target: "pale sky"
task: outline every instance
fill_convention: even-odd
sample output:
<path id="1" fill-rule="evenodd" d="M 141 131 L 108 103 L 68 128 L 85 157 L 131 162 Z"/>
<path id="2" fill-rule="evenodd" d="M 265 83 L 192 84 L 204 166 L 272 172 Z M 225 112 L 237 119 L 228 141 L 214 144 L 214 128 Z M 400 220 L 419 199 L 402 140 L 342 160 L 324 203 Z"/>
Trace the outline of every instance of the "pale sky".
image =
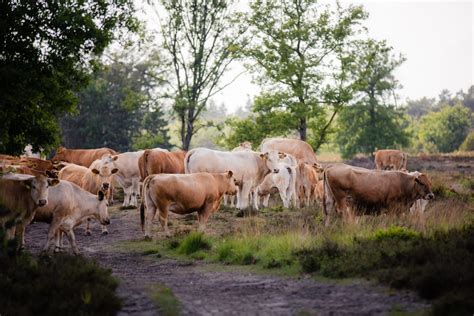
<path id="1" fill-rule="evenodd" d="M 343 4 L 353 3 L 362 4 L 370 15 L 365 24 L 368 28 L 370 37 L 380 40 L 384 38 L 397 54 L 402 53 L 407 59 L 394 74 L 403 86 L 398 92 L 401 102 L 407 98 L 416 99 L 424 96 L 431 97 L 436 97 L 443 89 L 447 89 L 454 93 L 462 89 L 466 91 L 468 87 L 474 83 L 474 24 L 473 20 L 474 12 L 473 1 L 342 1 Z M 243 74 L 236 81 L 214 97 L 214 101 L 218 104 L 225 103 L 230 113 L 239 107 L 245 105 L 249 94 L 251 98 L 260 92 L 259 87 L 251 83 L 251 74 Z M 229 81 L 237 74 L 244 69 L 242 65 L 236 63 L 225 77 L 223 82 Z"/>
<path id="2" fill-rule="evenodd" d="M 393 47 L 396 54 L 401 53 L 408 59 L 395 72 L 396 77 L 403 86 L 398 92 L 400 104 L 408 98 L 415 99 L 423 97 L 437 97 L 442 89 L 447 89 L 454 93 L 462 89 L 466 91 L 470 85 L 474 84 L 474 0 L 470 1 L 417 1 L 399 0 L 395 1 L 355 0 L 340 0 L 345 6 L 352 3 L 363 4 L 370 17 L 365 22 L 369 36 L 379 40 L 384 39 Z M 237 108 L 245 105 L 249 96 L 253 98 L 260 90 L 258 86 L 251 83 L 253 77 L 248 72 L 240 76 L 230 85 L 212 98 L 218 104 L 225 103 L 229 112 L 234 112 Z M 240 62 L 235 62 L 231 70 L 223 77 L 222 85 L 231 81 L 236 75 L 245 69 Z M 156 15 L 153 19 L 148 11 L 146 19 L 152 24 L 156 24 Z M 246 0 L 241 0 L 239 6 L 245 5 Z M 331 0 L 322 0 L 327 3 Z"/>

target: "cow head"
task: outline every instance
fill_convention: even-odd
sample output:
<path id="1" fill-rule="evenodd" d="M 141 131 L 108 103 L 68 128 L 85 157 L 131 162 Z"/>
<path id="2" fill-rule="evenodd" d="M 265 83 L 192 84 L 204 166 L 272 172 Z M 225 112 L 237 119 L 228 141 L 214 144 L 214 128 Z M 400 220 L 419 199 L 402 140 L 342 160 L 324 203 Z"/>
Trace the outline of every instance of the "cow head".
<path id="1" fill-rule="evenodd" d="M 105 164 L 101 164 L 96 168 L 91 169 L 91 171 L 95 176 L 99 177 L 99 180 L 101 184 L 101 190 L 108 190 L 111 185 L 113 175 L 118 172 L 118 171 L 117 167 L 112 169 L 110 165 Z"/>
<path id="2" fill-rule="evenodd" d="M 50 160 L 54 162 L 65 161 L 64 153 L 65 149 L 64 147 L 59 147 L 56 151 L 56 152 L 52 159 Z"/>
<path id="3" fill-rule="evenodd" d="M 424 174 L 417 171 L 410 173 L 414 178 L 415 184 L 415 188 L 417 195 L 421 197 L 422 199 L 429 200 L 434 199 L 434 195 L 431 188 L 431 182 L 428 177 L 428 176 Z"/>
<path id="4" fill-rule="evenodd" d="M 287 158 L 287 154 L 279 152 L 274 150 L 271 150 L 260 155 L 260 158 L 266 161 L 266 165 L 270 171 L 272 171 L 276 169 L 278 169 L 278 165 L 281 161 L 281 159 Z"/>
<path id="5" fill-rule="evenodd" d="M 251 150 L 252 148 L 252 143 L 248 141 L 243 141 L 245 142 L 240 143 L 240 146 L 243 148 Z"/>
<path id="6" fill-rule="evenodd" d="M 31 197 L 34 202 L 36 206 L 45 206 L 48 202 L 48 189 L 50 186 L 54 186 L 58 184 L 60 180 L 54 179 L 49 179 L 42 175 L 39 175 L 23 181 L 23 183 L 30 192 Z"/>
<path id="7" fill-rule="evenodd" d="M 98 209 L 96 215 L 97 218 L 102 225 L 109 225 L 110 223 L 110 219 L 108 213 L 108 203 L 105 192 L 99 189 L 98 194 L 98 198 L 99 202 Z"/>
<path id="8" fill-rule="evenodd" d="M 235 195 L 237 192 L 237 188 L 238 182 L 234 175 L 233 171 L 230 170 L 225 172 L 226 185 L 225 194 L 231 195 Z"/>

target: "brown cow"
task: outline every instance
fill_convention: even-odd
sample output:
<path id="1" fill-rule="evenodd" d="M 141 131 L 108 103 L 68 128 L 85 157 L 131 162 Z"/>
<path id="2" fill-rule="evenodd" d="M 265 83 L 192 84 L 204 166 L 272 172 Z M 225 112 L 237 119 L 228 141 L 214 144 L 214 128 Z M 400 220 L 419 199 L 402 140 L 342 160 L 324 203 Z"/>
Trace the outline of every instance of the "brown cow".
<path id="1" fill-rule="evenodd" d="M 107 154 L 115 155 L 118 153 L 110 148 L 86 149 L 67 149 L 63 147 L 59 147 L 56 152 L 56 155 L 51 160 L 55 162 L 58 161 L 62 161 L 76 164 L 81 166 L 88 167 L 96 160 Z"/>
<path id="2" fill-rule="evenodd" d="M 182 174 L 185 172 L 184 163 L 184 159 L 186 155 L 187 151 L 181 151 L 167 152 L 160 150 L 153 150 L 147 149 L 140 157 L 138 161 L 139 171 L 140 171 L 141 181 L 144 181 L 147 176 L 154 174 L 168 173 L 171 174 Z"/>
<path id="3" fill-rule="evenodd" d="M 327 167 L 324 173 L 324 196 L 323 207 L 326 218 L 326 224 L 329 224 L 329 217 L 332 213 L 335 206 L 337 212 L 352 217 L 352 209 L 361 207 L 368 211 L 379 211 L 383 208 L 393 208 L 400 211 L 408 211 L 411 205 L 418 199 L 423 199 L 430 200 L 434 198 L 429 178 L 425 174 L 419 173 L 408 173 L 397 171 L 386 171 L 372 170 L 341 164 L 335 164 Z"/>
<path id="4" fill-rule="evenodd" d="M 107 165 L 103 165 L 98 169 L 95 168 L 91 169 L 81 166 L 73 164 L 69 164 L 59 172 L 59 179 L 66 180 L 76 184 L 83 189 L 93 194 L 96 194 L 100 191 L 107 192 L 107 199 L 109 194 L 109 190 L 112 182 L 112 175 L 118 172 L 117 168 L 112 169 Z M 106 227 L 102 225 L 102 234 L 107 234 L 108 232 Z M 86 229 L 86 234 L 91 235 L 88 222 Z"/>
<path id="5" fill-rule="evenodd" d="M 379 150 L 374 153 L 375 157 L 374 159 L 375 161 L 376 169 L 381 170 L 407 170 L 407 158 L 408 158 L 407 154 L 399 150 Z"/>
<path id="6" fill-rule="evenodd" d="M 103 225 L 108 225 L 110 221 L 107 208 L 108 203 L 104 193 L 100 191 L 95 195 L 84 190 L 75 184 L 68 181 L 61 181 L 61 183 L 55 187 L 50 189 L 49 196 L 49 201 L 47 205 L 37 209 L 34 219 L 36 221 L 50 223 L 47 241 L 44 247 L 44 251 L 51 251 L 53 238 L 56 240 L 56 251 L 60 250 L 62 232 L 65 233 L 75 254 L 79 254 L 73 229 L 81 223 L 87 218 L 94 218 Z"/>
<path id="7" fill-rule="evenodd" d="M 271 150 L 275 150 L 286 153 L 290 154 L 294 157 L 300 162 L 305 162 L 310 164 L 317 163 L 316 155 L 314 151 L 310 145 L 306 142 L 298 139 L 280 138 L 268 138 L 263 140 L 260 146 L 262 152 L 267 152 Z"/>
<path id="8" fill-rule="evenodd" d="M 298 199 L 300 203 L 300 207 L 306 206 L 310 206 L 315 200 L 315 189 L 317 184 L 319 180 L 319 175 L 323 170 L 322 166 L 317 163 L 311 164 L 300 162 L 298 165 L 298 175 L 297 179 L 296 184 Z"/>
<path id="9" fill-rule="evenodd" d="M 15 234 L 19 242 L 19 246 L 24 246 L 24 227 L 31 222 L 36 210 L 40 206 L 45 206 L 48 202 L 48 188 L 59 183 L 58 179 L 49 179 L 42 175 L 35 176 L 12 174 L 8 173 L 0 177 L 0 222 L 3 228 L 7 228 L 7 239 L 12 239 Z"/>
<path id="10" fill-rule="evenodd" d="M 232 170 L 224 173 L 205 173 L 183 174 L 162 174 L 152 175 L 146 178 L 143 184 L 143 197 L 140 209 L 142 230 L 144 230 L 146 240 L 151 238 L 152 230 L 152 221 L 157 211 L 159 214 L 159 220 L 167 235 L 170 235 L 167 225 L 168 211 L 179 214 L 188 214 L 197 211 L 200 230 L 204 230 L 208 217 L 219 209 L 222 198 L 224 194 L 235 194 L 237 189 Z"/>

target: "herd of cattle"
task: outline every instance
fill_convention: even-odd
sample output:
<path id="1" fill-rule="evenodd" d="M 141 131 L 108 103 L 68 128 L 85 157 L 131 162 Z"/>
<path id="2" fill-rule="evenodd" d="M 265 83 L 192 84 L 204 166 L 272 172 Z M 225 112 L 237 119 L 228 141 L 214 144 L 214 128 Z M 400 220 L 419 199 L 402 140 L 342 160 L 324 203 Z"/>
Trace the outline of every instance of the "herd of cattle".
<path id="1" fill-rule="evenodd" d="M 385 209 L 422 212 L 428 200 L 434 199 L 429 178 L 423 173 L 406 171 L 407 155 L 399 150 L 380 150 L 375 153 L 376 171 L 342 164 L 332 164 L 322 167 L 310 145 L 302 140 L 283 138 L 268 138 L 261 143 L 259 152 L 253 151 L 250 143 L 245 142 L 230 152 L 199 148 L 188 151 L 169 151 L 158 148 L 134 152 L 118 153 L 111 149 L 105 148 L 87 150 L 59 148 L 51 161 L 37 158 L 0 155 L 0 221 L 9 238 L 17 237 L 23 248 L 25 226 L 34 221 L 50 223 L 44 251 L 59 251 L 62 247 L 62 236 L 66 235 L 75 254 L 79 252 L 75 239 L 74 228 L 82 223 L 86 224 L 86 233 L 90 235 L 89 220 L 97 220 L 102 226 L 102 231 L 105 235 L 109 224 L 108 205 L 113 202 L 113 190 L 117 185 L 123 188 L 124 194 L 123 206 L 139 206 L 142 229 L 146 238 L 152 238 L 152 222 L 157 213 L 162 226 L 169 235 L 167 224 L 168 212 L 183 214 L 197 212 L 199 229 L 204 229 L 209 216 L 218 210 L 222 201 L 241 210 L 268 205 L 270 195 L 278 193 L 284 206 L 298 208 L 318 203 L 322 205 L 327 225 L 333 214 L 349 215 L 360 211 L 375 212 Z M 137 204 L 141 195 L 141 206 Z"/>

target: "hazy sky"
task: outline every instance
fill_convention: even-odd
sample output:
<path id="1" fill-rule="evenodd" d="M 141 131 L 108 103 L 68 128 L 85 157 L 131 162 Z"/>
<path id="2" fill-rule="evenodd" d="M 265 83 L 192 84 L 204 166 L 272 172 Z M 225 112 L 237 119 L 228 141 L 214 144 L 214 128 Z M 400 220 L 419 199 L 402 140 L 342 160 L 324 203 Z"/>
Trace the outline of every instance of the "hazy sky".
<path id="1" fill-rule="evenodd" d="M 473 1 L 380 1 L 342 1 L 343 4 L 356 3 L 361 3 L 369 13 L 369 17 L 365 24 L 369 30 L 369 36 L 378 39 L 386 39 L 389 45 L 393 46 L 396 53 L 403 53 L 407 59 L 394 74 L 404 87 L 398 92 L 402 100 L 407 98 L 414 99 L 425 96 L 434 97 L 438 95 L 442 89 L 448 89 L 453 92 L 467 89 L 474 81 L 474 24 L 473 20 L 474 12 Z M 236 81 L 214 97 L 214 101 L 218 104 L 224 102 L 231 113 L 240 106 L 245 105 L 248 96 L 252 97 L 259 92 L 259 88 L 251 83 L 251 74 L 243 74 Z M 223 82 L 229 81 L 244 68 L 236 63 L 225 77 Z"/>

